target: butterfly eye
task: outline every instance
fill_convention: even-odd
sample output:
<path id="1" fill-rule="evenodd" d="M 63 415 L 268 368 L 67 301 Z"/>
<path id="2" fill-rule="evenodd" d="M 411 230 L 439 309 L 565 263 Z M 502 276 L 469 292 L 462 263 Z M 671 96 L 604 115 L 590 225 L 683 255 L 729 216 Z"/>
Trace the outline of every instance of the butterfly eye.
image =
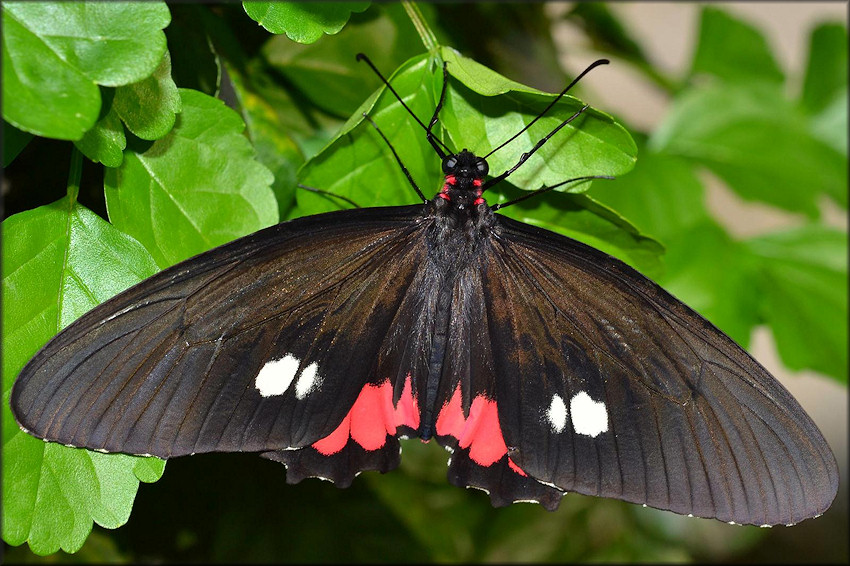
<path id="1" fill-rule="evenodd" d="M 479 159 L 476 164 L 476 168 L 478 173 L 480 177 L 487 175 L 489 168 L 488 163 L 483 159 Z"/>
<path id="2" fill-rule="evenodd" d="M 457 157 L 452 155 L 447 157 L 443 160 L 442 169 L 444 173 L 448 173 L 453 172 L 457 165 Z"/>

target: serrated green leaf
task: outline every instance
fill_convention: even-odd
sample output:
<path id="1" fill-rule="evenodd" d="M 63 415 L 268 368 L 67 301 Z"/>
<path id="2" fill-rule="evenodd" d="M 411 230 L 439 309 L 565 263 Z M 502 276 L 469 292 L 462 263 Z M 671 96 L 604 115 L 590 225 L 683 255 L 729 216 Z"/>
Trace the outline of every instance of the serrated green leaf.
<path id="1" fill-rule="evenodd" d="M 259 2 L 247 1 L 242 3 L 246 13 L 271 33 L 285 34 L 292 40 L 301 43 L 313 43 L 325 34 L 332 35 L 338 33 L 348 21 L 352 12 L 361 12 L 368 8 L 370 2 Z"/>
<path id="2" fill-rule="evenodd" d="M 845 156 L 812 135 L 807 118 L 798 107 L 784 98 L 779 87 L 762 84 L 737 85 L 725 84 L 690 91 L 677 99 L 663 122 L 650 138 L 649 146 L 654 151 L 678 155 L 708 167 L 725 180 L 732 189 L 745 199 L 762 201 L 784 209 L 815 216 L 819 213 L 816 204 L 819 194 L 827 194 L 840 203 L 847 202 L 847 161 Z"/>
<path id="3" fill-rule="evenodd" d="M 183 108 L 172 131 L 143 151 L 127 151 L 121 168 L 107 171 L 104 179 L 108 216 L 115 226 L 143 244 L 162 268 L 277 222 L 277 204 L 270 188 L 273 178 L 268 169 L 256 161 L 253 148 L 242 134 L 245 126 L 239 116 L 220 101 L 197 91 L 180 89 Z"/>
<path id="4" fill-rule="evenodd" d="M 307 162 L 299 172 L 299 179 L 303 184 L 347 197 L 364 206 L 409 204 L 417 198 L 404 175 L 395 163 L 392 154 L 375 130 L 362 119 L 361 112 L 367 112 L 393 144 L 416 182 L 428 192 L 432 192 L 438 183 L 440 166 L 422 131 L 388 92 L 378 91 L 361 105 L 326 148 Z M 407 100 L 407 104 L 417 115 L 426 116 L 433 112 L 435 104 L 433 83 L 434 79 L 427 54 L 408 60 L 390 78 L 397 92 Z M 338 208 L 337 202 L 320 195 L 301 191 L 296 193 L 299 214 L 312 214 Z"/>
<path id="5" fill-rule="evenodd" d="M 842 382 L 847 383 L 848 365 L 848 295 L 848 240 L 845 232 L 819 225 L 809 225 L 752 239 L 744 244 L 758 260 L 758 268 L 762 282 L 763 301 L 762 316 L 770 325 L 782 360 L 791 369 L 811 368 L 829 375 Z"/>
<path id="6" fill-rule="evenodd" d="M 453 78 L 455 68 L 461 69 L 458 79 L 462 86 L 451 83 L 440 122 L 447 131 L 452 146 L 469 148 L 479 155 L 484 155 L 521 130 L 541 113 L 554 97 L 513 82 L 445 47 L 443 51 Z M 575 177 L 591 175 L 620 175 L 630 170 L 635 162 L 637 150 L 633 139 L 611 116 L 591 108 L 564 127 L 510 176 L 511 183 L 521 188 L 534 189 L 559 183 Z M 521 153 L 527 151 L 564 121 L 578 112 L 584 104 L 577 99 L 567 96 L 524 133 L 488 158 L 492 176 L 508 170 L 517 162 Z M 584 184 L 559 189 L 565 191 L 585 191 L 590 185 Z"/>
<path id="7" fill-rule="evenodd" d="M 175 115 L 181 111 L 181 102 L 177 87 L 171 77 L 171 62 L 169 52 L 166 51 L 159 66 L 150 76 L 138 82 L 116 88 L 112 107 L 130 131 L 141 139 L 156 140 L 167 134 L 175 124 Z"/>
<path id="8" fill-rule="evenodd" d="M 9 410 L 9 397 L 13 382 L 27 360 L 60 329 L 97 304 L 155 272 L 157 267 L 141 246 L 83 207 L 66 198 L 55 203 L 12 216 L 3 222 L 3 462 L 3 489 L 2 522 L 4 539 L 13 546 L 28 542 L 34 553 L 44 555 L 62 549 L 70 553 L 78 550 L 91 530 L 93 522 L 114 529 L 127 521 L 140 478 L 153 482 L 161 476 L 165 462 L 117 454 L 106 455 L 44 442 L 28 435 L 19 429 Z"/>
<path id="9" fill-rule="evenodd" d="M 294 203 L 297 170 L 304 162 L 304 157 L 298 146 L 291 136 L 290 131 L 281 114 L 282 108 L 244 84 L 245 78 L 237 70 L 228 68 L 228 74 L 231 78 L 235 93 L 238 98 L 249 136 L 257 153 L 257 159 L 273 173 L 274 177 L 272 188 L 278 204 L 279 217 L 283 218 Z"/>
<path id="10" fill-rule="evenodd" d="M 702 8 L 698 41 L 691 68 L 691 73 L 708 73 L 731 83 L 763 81 L 782 84 L 784 77 L 763 34 L 755 27 L 721 9 L 711 6 Z"/>
<path id="11" fill-rule="evenodd" d="M 818 26 L 811 32 L 808 62 L 802 92 L 801 102 L 806 110 L 811 113 L 817 113 L 826 109 L 842 92 L 846 92 L 848 84 L 848 32 L 845 24 L 837 23 L 826 23 Z"/>
<path id="12" fill-rule="evenodd" d="M 101 103 L 98 85 L 118 86 L 138 81 L 151 74 L 160 62 L 166 47 L 163 29 L 171 19 L 165 3 L 97 2 L 76 3 L 54 2 L 3 2 L 3 114 L 5 119 L 20 129 L 42 136 L 63 139 L 77 140 L 97 121 Z"/>
<path id="13" fill-rule="evenodd" d="M 103 164 L 108 167 L 118 167 L 123 161 L 123 151 L 126 146 L 126 138 L 123 125 L 112 104 L 114 91 L 106 90 L 104 94 L 104 104 L 101 110 L 101 115 L 95 125 L 85 133 L 83 138 L 73 143 L 84 155 L 94 162 Z"/>
<path id="14" fill-rule="evenodd" d="M 388 138 L 424 194 L 429 197 L 439 188 L 442 177 L 439 160 L 425 138 L 423 130 L 389 92 L 381 91 L 363 104 L 324 151 L 305 164 L 299 175 L 304 184 L 350 198 L 362 206 L 400 204 L 414 202 L 415 195 L 387 145 L 359 113 L 366 112 Z M 523 128 L 551 101 L 554 95 L 539 94 L 533 89 L 510 81 L 493 72 L 469 63 L 451 50 L 443 49 L 451 78 L 440 122 L 449 144 L 456 150 L 465 147 L 482 155 Z M 566 126 L 510 177 L 511 182 L 523 188 L 534 189 L 582 175 L 623 173 L 634 164 L 636 148 L 628 133 L 604 113 L 590 110 L 572 123 Z M 442 82 L 441 63 L 422 54 L 408 61 L 393 74 L 393 87 L 422 121 L 427 122 L 434 111 Z M 527 132 L 488 159 L 492 176 L 508 169 L 537 141 L 581 107 L 580 101 L 568 96 Z M 328 197 L 302 192 L 297 194 L 300 214 L 335 209 L 336 203 Z M 464 86 L 462 80 L 468 80 L 479 90 L 504 93 L 497 96 L 483 96 Z M 454 78 L 454 68 L 460 69 L 461 79 Z"/>
<path id="15" fill-rule="evenodd" d="M 354 53 L 365 52 L 379 69 L 390 69 L 421 52 L 422 45 L 401 4 L 389 3 L 376 6 L 367 14 L 374 17 L 355 17 L 333 40 L 306 45 L 295 43 L 281 36 L 272 37 L 263 47 L 263 53 L 271 65 L 284 76 L 311 102 L 334 116 L 347 117 L 381 84 L 377 76 L 363 63 L 356 63 Z"/>

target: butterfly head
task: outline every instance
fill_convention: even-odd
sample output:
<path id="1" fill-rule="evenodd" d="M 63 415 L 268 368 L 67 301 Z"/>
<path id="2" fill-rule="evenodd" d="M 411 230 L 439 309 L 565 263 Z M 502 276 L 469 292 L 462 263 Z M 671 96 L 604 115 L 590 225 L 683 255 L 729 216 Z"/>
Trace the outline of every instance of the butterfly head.
<path id="1" fill-rule="evenodd" d="M 460 207 L 471 205 L 477 205 L 485 202 L 481 196 L 483 189 L 483 180 L 489 171 L 489 167 L 485 159 L 477 156 L 466 149 L 464 149 L 456 154 L 451 154 L 445 157 L 442 162 L 442 169 L 445 176 L 445 182 L 438 197 L 456 204 Z"/>

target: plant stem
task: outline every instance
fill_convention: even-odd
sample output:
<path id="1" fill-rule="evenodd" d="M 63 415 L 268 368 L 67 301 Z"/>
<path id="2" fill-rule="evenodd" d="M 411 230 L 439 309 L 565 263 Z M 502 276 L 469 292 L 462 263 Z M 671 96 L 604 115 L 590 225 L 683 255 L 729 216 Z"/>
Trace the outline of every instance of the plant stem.
<path id="1" fill-rule="evenodd" d="M 83 156 L 77 147 L 73 145 L 69 168 L 69 173 L 66 194 L 67 194 L 72 205 L 76 203 L 80 188 L 81 175 L 82 169 L 82 160 Z"/>
<path id="2" fill-rule="evenodd" d="M 438 43 L 435 35 L 428 25 L 417 5 L 413 2 L 409 0 L 402 0 L 402 4 L 406 12 L 410 18 L 420 37 L 424 45 L 429 52 L 435 51 L 438 46 Z"/>

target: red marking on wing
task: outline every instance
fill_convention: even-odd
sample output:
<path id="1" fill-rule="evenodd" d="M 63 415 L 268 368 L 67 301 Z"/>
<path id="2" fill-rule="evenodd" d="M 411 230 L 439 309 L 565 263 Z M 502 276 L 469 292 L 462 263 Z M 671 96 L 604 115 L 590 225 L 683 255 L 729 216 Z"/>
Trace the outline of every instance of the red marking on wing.
<path id="1" fill-rule="evenodd" d="M 350 428 L 351 414 L 349 413 L 332 433 L 326 437 L 316 442 L 311 446 L 320 453 L 326 455 L 331 455 L 340 451 L 348 443 Z"/>
<path id="2" fill-rule="evenodd" d="M 508 464 L 511 469 L 516 473 L 524 477 L 527 477 L 527 475 L 512 459 L 508 458 Z"/>
<path id="3" fill-rule="evenodd" d="M 467 424 L 459 441 L 462 448 L 469 446 L 470 459 L 484 466 L 488 466 L 497 461 L 508 452 L 503 438 L 498 420 L 496 403 L 481 396 L 476 396 L 470 408 Z"/>
<path id="4" fill-rule="evenodd" d="M 414 429 L 418 429 L 420 422 L 420 414 L 417 401 L 412 392 L 411 374 L 408 373 L 402 393 L 393 413 L 395 417 L 394 422 L 396 426 L 407 426 Z"/>
<path id="5" fill-rule="evenodd" d="M 466 420 L 462 411 L 460 386 L 458 385 L 451 399 L 442 409 L 439 413 L 436 423 L 436 430 L 438 435 L 450 435 L 460 439 L 464 428 Z"/>
<path id="6" fill-rule="evenodd" d="M 366 450 L 377 450 L 385 445 L 387 436 L 395 435 L 398 426 L 408 426 L 415 429 L 419 427 L 419 414 L 418 403 L 412 392 L 411 377 L 408 373 L 398 404 L 393 406 L 393 387 L 388 379 L 377 385 L 366 385 L 361 391 L 348 413 L 337 428 L 330 435 L 313 443 L 312 447 L 324 455 L 332 455 L 342 450 L 351 438 Z"/>
<path id="7" fill-rule="evenodd" d="M 351 438 L 366 450 L 377 450 L 385 444 L 387 434 L 394 434 L 395 428 L 392 419 L 388 419 L 387 415 L 392 415 L 393 409 L 391 404 L 392 388 L 388 380 L 377 386 L 366 385 L 352 408 L 350 432 Z"/>
<path id="8" fill-rule="evenodd" d="M 451 398 L 443 407 L 438 415 L 436 426 L 436 431 L 439 436 L 450 435 L 458 439 L 458 445 L 462 448 L 468 448 L 470 458 L 476 463 L 483 466 L 489 466 L 500 460 L 508 452 L 500 427 L 496 402 L 479 395 L 474 398 L 471 404 L 468 417 L 464 417 L 462 409 L 462 396 L 459 384 Z M 524 477 L 527 474 L 508 458 L 508 463 L 511 469 Z"/>

